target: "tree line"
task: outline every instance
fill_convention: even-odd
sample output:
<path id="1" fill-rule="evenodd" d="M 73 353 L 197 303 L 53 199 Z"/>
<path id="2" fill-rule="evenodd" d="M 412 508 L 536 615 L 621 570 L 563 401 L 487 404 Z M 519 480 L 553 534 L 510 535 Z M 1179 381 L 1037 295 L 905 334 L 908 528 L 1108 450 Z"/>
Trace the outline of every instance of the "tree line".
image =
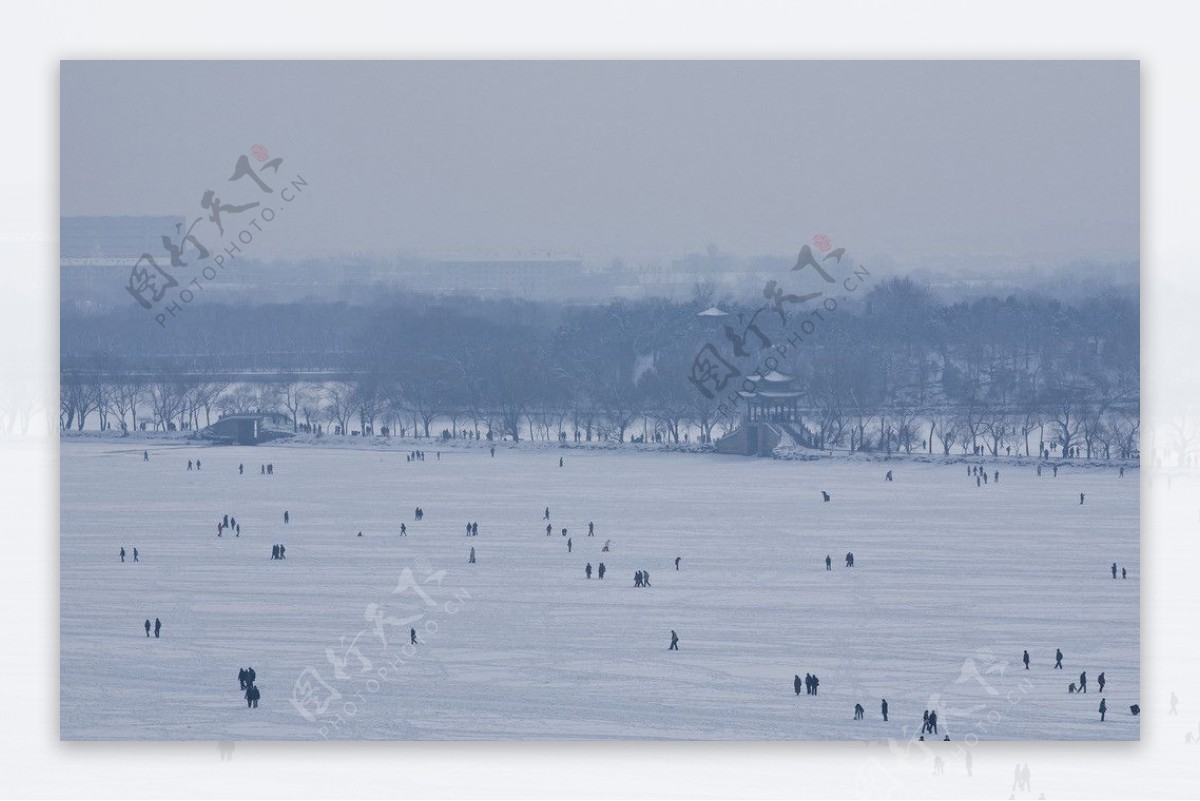
<path id="1" fill-rule="evenodd" d="M 702 393 L 689 380 L 697 353 L 707 344 L 732 358 L 725 325 L 751 319 L 762 303 L 715 296 L 711 285 L 697 284 L 690 301 L 616 299 L 603 304 L 562 304 L 383 292 L 373 303 L 197 304 L 163 332 L 129 310 L 94 312 L 62 307 L 60 425 L 64 429 L 196 429 L 226 414 L 251 410 L 278 413 L 295 430 L 436 437 L 485 436 L 496 438 L 627 442 L 637 436 L 670 443 L 707 442 L 738 425 L 742 412 Z M 1140 421 L 1138 297 L 1135 292 L 1111 290 L 1068 303 L 1033 293 L 945 300 L 908 278 L 887 279 L 842 302 L 803 343 L 777 356 L 777 369 L 797 378 L 807 444 L 818 449 L 935 453 L 1072 454 L 1089 458 L 1131 458 L 1137 454 Z M 765 336 L 777 338 L 788 324 L 761 314 Z M 715 318 L 698 314 L 715 305 L 728 314 Z"/>

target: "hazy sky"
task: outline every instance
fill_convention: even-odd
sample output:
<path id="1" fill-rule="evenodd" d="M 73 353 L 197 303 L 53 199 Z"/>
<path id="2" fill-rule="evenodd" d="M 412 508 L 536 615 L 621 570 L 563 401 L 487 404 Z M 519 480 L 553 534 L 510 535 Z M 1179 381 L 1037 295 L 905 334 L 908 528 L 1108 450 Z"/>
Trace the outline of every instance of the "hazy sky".
<path id="1" fill-rule="evenodd" d="M 846 247 L 912 260 L 985 259 L 1001 254 L 1031 260 L 1136 260 L 1139 228 L 1139 67 L 1127 62 L 63 62 L 61 74 L 61 211 L 63 215 L 200 215 L 203 191 L 213 188 L 225 204 L 262 198 L 248 181 L 226 184 L 237 158 L 258 142 L 283 160 L 280 176 L 300 174 L 310 186 L 255 244 L 257 258 L 341 252 L 514 253 L 538 250 L 579 253 L 590 259 L 668 257 L 714 244 L 736 254 L 790 254 L 820 231 Z"/>

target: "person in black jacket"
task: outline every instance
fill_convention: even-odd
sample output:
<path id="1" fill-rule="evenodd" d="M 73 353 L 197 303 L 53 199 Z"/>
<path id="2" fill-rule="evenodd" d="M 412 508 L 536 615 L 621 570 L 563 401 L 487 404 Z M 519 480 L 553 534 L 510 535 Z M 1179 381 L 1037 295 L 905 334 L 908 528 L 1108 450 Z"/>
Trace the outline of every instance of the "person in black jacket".
<path id="1" fill-rule="evenodd" d="M 260 692 L 256 685 L 250 683 L 245 692 L 245 696 L 248 708 L 258 708 L 258 702 L 261 696 Z"/>

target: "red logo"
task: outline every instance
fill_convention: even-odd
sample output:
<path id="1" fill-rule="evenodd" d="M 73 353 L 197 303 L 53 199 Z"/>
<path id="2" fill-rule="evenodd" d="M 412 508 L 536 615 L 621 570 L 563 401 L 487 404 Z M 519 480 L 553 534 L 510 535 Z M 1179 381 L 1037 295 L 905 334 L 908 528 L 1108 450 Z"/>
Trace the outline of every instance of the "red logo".
<path id="1" fill-rule="evenodd" d="M 812 241 L 821 252 L 827 252 L 831 246 L 831 241 L 825 234 L 819 234 L 814 236 Z"/>
<path id="2" fill-rule="evenodd" d="M 252 155 L 260 162 L 264 162 L 269 158 L 269 154 L 266 148 L 260 144 L 255 144 L 251 150 Z"/>

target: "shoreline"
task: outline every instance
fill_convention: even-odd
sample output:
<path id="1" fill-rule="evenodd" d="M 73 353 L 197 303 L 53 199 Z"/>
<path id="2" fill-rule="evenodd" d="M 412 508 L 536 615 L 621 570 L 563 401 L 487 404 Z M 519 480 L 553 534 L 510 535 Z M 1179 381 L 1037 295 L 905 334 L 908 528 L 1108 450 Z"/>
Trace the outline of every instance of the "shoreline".
<path id="1" fill-rule="evenodd" d="M 299 434 L 251 446 L 239 446 L 202 439 L 194 432 L 130 432 L 122 434 L 93 431 L 59 431 L 59 445 L 70 442 L 136 446 L 145 449 L 148 445 L 205 448 L 238 447 L 317 448 L 348 450 L 409 452 L 414 450 L 453 451 L 487 450 L 494 445 L 499 450 L 542 451 L 618 451 L 638 453 L 671 453 L 725 455 L 718 453 L 714 445 L 690 443 L 686 444 L 593 442 L 499 441 L 453 439 L 449 440 L 374 436 L 373 437 Z M 851 452 L 842 450 L 820 451 L 790 447 L 777 448 L 771 457 L 740 457 L 747 459 L 772 459 L 782 461 L 856 461 L 868 463 L 963 464 L 991 464 L 1015 467 L 1045 465 L 1088 469 L 1121 468 L 1140 470 L 1140 460 L 1062 459 L 1041 460 L 1034 457 L 956 454 Z"/>

